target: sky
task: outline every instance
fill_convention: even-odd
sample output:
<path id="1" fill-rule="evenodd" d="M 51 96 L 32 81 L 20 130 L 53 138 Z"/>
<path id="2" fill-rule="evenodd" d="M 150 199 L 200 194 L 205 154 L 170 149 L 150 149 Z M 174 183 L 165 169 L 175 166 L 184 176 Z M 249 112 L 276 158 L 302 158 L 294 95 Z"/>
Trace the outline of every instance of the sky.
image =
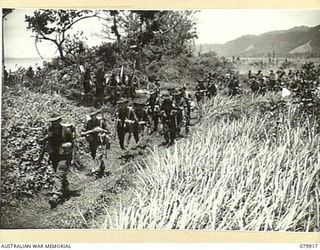
<path id="1" fill-rule="evenodd" d="M 320 10 L 298 10 L 272 9 L 256 10 L 252 9 L 248 10 L 244 9 L 216 9 L 212 10 L 203 10 L 196 14 L 197 24 L 198 38 L 195 42 L 198 44 L 213 43 L 224 43 L 247 34 L 258 35 L 269 31 L 289 29 L 295 26 L 299 26 L 303 25 L 310 26 L 315 26 L 320 24 Z M 26 15 L 32 15 L 34 9 L 17 9 L 8 15 L 4 23 L 4 41 L 5 51 L 4 53 L 6 58 L 33 57 L 39 57 L 35 47 L 34 34 L 26 29 L 27 24 L 24 20 Z M 101 35 L 102 25 L 99 20 L 94 19 L 87 19 L 77 24 L 75 30 L 82 30 L 88 39 L 86 43 L 90 46 L 98 45 L 103 42 Z M 55 46 L 49 42 L 38 43 L 38 49 L 43 58 L 49 58 L 58 54 Z"/>

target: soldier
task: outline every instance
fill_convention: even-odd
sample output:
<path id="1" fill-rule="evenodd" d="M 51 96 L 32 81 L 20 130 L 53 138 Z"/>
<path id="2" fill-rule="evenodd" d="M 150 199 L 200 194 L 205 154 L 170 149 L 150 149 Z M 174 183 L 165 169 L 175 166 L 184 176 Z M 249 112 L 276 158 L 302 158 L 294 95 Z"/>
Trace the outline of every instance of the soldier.
<path id="1" fill-rule="evenodd" d="M 186 132 L 187 133 L 189 132 L 189 128 L 191 120 L 191 104 L 192 102 L 191 93 L 186 94 L 186 87 L 182 87 L 180 90 L 182 98 L 184 99 L 185 103 L 185 110 Z"/>
<path id="2" fill-rule="evenodd" d="M 143 102 L 134 102 L 135 112 L 136 117 L 136 121 L 137 121 L 134 133 L 139 134 L 137 135 L 142 134 L 143 137 L 145 134 L 145 130 L 149 125 L 150 127 L 149 117 L 146 108 L 146 104 Z"/>
<path id="3" fill-rule="evenodd" d="M 68 187 L 67 172 L 68 168 L 71 164 L 73 147 L 75 135 L 75 130 L 73 126 L 63 126 L 61 123 L 63 117 L 54 113 L 48 121 L 51 123 L 45 131 L 45 135 L 41 140 L 40 138 L 40 143 L 46 143 L 46 149 L 49 154 L 49 160 L 52 164 L 55 174 L 53 188 L 52 192 L 52 196 L 49 201 L 51 209 L 57 206 L 58 203 L 62 201 L 63 195 L 68 191 Z"/>
<path id="4" fill-rule="evenodd" d="M 274 70 L 270 70 L 269 81 L 269 87 L 270 91 L 274 91 L 275 90 L 276 82 L 276 77 L 273 71 Z"/>
<path id="5" fill-rule="evenodd" d="M 259 82 L 263 77 L 261 69 L 260 71 L 259 69 L 256 75 L 256 76 Z"/>
<path id="6" fill-rule="evenodd" d="M 200 105 L 203 101 L 204 97 L 203 99 L 203 93 L 199 86 L 196 87 L 195 97 L 198 105 Z"/>
<path id="7" fill-rule="evenodd" d="M 160 112 L 162 118 L 163 128 L 165 143 L 168 146 L 173 145 L 176 137 L 176 112 L 173 106 L 173 102 L 168 94 L 162 96 L 163 100 L 161 107 Z"/>
<path id="8" fill-rule="evenodd" d="M 89 148 L 90 152 L 93 162 L 91 171 L 91 175 L 95 176 L 96 178 L 100 178 L 104 176 L 105 165 L 104 158 L 107 157 L 107 150 L 110 149 L 110 143 L 107 134 L 111 134 L 107 128 L 106 123 L 106 119 L 102 116 L 101 118 L 96 116 L 99 111 L 95 111 L 90 114 L 90 119 L 88 120 L 84 129 L 85 130 L 81 135 L 86 137 L 89 144 Z M 99 152 L 97 155 L 97 151 Z"/>
<path id="9" fill-rule="evenodd" d="M 127 85 L 128 91 L 127 96 L 133 100 L 131 101 L 134 101 L 136 93 L 137 83 L 138 85 L 137 80 L 138 78 L 133 74 L 132 73 L 128 79 L 128 83 Z"/>
<path id="10" fill-rule="evenodd" d="M 126 106 L 128 110 L 127 114 L 127 118 L 125 120 L 125 130 L 128 134 L 128 139 L 127 144 L 129 148 L 129 146 L 132 135 L 133 134 L 136 144 L 138 144 L 140 139 L 139 136 L 139 125 L 138 116 L 137 118 L 135 107 L 131 105 Z"/>
<path id="11" fill-rule="evenodd" d="M 169 93 L 169 94 L 172 98 L 172 94 L 177 90 L 173 87 L 171 87 L 167 89 Z"/>
<path id="12" fill-rule="evenodd" d="M 128 100 L 122 99 L 117 102 L 118 106 L 117 113 L 116 111 L 117 121 L 116 128 L 120 146 L 122 150 L 125 150 L 124 142 L 125 134 L 127 130 L 126 125 L 126 120 L 127 120 L 129 115 L 128 104 Z"/>
<path id="13" fill-rule="evenodd" d="M 157 95 L 160 95 L 160 79 L 157 77 L 156 76 L 155 83 L 155 89 L 157 93 Z"/>
<path id="14" fill-rule="evenodd" d="M 106 137 L 99 136 L 99 132 L 100 133 L 104 132 L 109 134 L 109 130 L 108 132 L 107 127 L 106 119 L 104 118 L 98 119 L 97 114 L 101 113 L 99 112 L 101 111 L 94 111 L 90 113 L 89 112 L 90 119 L 88 119 L 83 130 L 82 136 L 83 135 L 84 135 L 89 144 L 90 153 L 93 160 L 97 159 L 96 158 L 96 156 L 97 148 L 101 145 L 106 145 Z M 101 128 L 99 129 L 96 128 Z"/>
<path id="15" fill-rule="evenodd" d="M 118 82 L 116 78 L 116 73 L 114 72 L 112 72 L 111 76 L 108 82 L 108 85 L 110 90 L 110 94 L 111 102 L 114 104 L 118 103 L 117 102 L 117 92 Z"/>
<path id="16" fill-rule="evenodd" d="M 178 137 L 181 131 L 181 127 L 183 126 L 183 122 L 184 123 L 186 131 L 187 134 L 189 130 L 186 116 L 187 108 L 187 104 L 185 98 L 182 97 L 182 93 L 178 91 L 173 94 L 173 106 L 175 109 L 177 113 L 176 114 L 176 121 L 177 131 L 177 135 Z"/>
<path id="17" fill-rule="evenodd" d="M 35 74 L 35 73 L 32 67 L 30 66 L 27 71 L 26 74 L 26 75 L 29 79 L 33 79 L 33 78 Z"/>
<path id="18" fill-rule="evenodd" d="M 181 93 L 181 97 L 184 98 L 188 97 L 187 96 L 186 89 L 187 91 L 186 87 L 183 87 L 179 89 L 180 93 Z"/>
<path id="19" fill-rule="evenodd" d="M 208 84 L 208 98 L 210 99 L 215 96 L 216 96 L 217 92 L 217 89 L 214 82 L 209 81 Z"/>
<path id="20" fill-rule="evenodd" d="M 154 90 L 149 93 L 150 95 L 151 96 L 147 99 L 146 104 L 149 116 L 150 116 L 152 121 L 153 125 L 151 132 L 151 133 L 159 131 L 158 130 L 159 117 L 160 105 L 160 98 L 159 98 L 156 90 Z"/>
<path id="21" fill-rule="evenodd" d="M 205 84 L 204 84 L 206 80 L 202 80 L 198 79 L 197 81 L 198 83 L 197 88 L 199 88 L 201 90 L 206 90 L 206 88 Z"/>
<path id="22" fill-rule="evenodd" d="M 206 95 L 207 89 L 205 84 L 206 80 L 201 80 L 199 79 L 197 80 L 198 84 L 196 87 L 196 95 L 195 93 L 197 101 L 199 103 L 200 103 L 204 101 Z"/>
<path id="23" fill-rule="evenodd" d="M 238 90 L 239 86 L 239 82 L 237 78 L 232 73 L 230 80 L 228 82 L 228 87 L 230 91 L 229 95 L 230 94 L 232 96 L 233 96 L 237 95 L 239 91 Z"/>

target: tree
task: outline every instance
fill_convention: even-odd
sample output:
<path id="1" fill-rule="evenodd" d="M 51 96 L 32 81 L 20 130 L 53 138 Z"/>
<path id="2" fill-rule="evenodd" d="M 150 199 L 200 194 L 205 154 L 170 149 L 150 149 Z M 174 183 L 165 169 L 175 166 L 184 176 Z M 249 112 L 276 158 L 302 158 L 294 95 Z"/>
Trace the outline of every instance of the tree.
<path id="1" fill-rule="evenodd" d="M 176 57 L 182 54 L 191 54 L 191 47 L 193 40 L 197 37 L 196 28 L 196 23 L 194 19 L 194 11 L 131 11 L 127 16 L 124 27 L 126 35 L 123 40 L 133 52 L 126 54 L 130 56 L 134 53 L 140 62 L 139 64 L 149 64 L 153 61 L 161 61 L 165 57 Z"/>
<path id="2" fill-rule="evenodd" d="M 72 28 L 75 24 L 82 20 L 95 17 L 98 18 L 104 18 L 103 16 L 99 16 L 100 12 L 99 11 L 81 10 L 63 10 L 46 9 L 42 10 L 36 10 L 32 16 L 25 15 L 25 20 L 28 24 L 27 29 L 35 33 L 35 38 L 37 42 L 45 40 L 53 43 L 56 45 L 59 52 L 60 59 L 66 62 L 72 62 L 71 58 L 65 57 L 69 52 L 64 49 L 69 46 L 63 46 L 68 42 L 70 42 L 70 36 L 68 36 L 68 33 Z"/>

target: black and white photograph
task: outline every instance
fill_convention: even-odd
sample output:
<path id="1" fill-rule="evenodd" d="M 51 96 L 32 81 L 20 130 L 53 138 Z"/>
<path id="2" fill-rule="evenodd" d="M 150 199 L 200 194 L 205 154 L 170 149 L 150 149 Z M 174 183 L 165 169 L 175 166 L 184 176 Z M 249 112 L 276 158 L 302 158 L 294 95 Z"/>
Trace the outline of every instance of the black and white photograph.
<path id="1" fill-rule="evenodd" d="M 1 97 L 1 172 L 0 229 L 102 229 L 115 230 L 136 229 L 233 231 L 320 232 L 320 9 L 132 9 L 2 8 L 2 74 Z"/>

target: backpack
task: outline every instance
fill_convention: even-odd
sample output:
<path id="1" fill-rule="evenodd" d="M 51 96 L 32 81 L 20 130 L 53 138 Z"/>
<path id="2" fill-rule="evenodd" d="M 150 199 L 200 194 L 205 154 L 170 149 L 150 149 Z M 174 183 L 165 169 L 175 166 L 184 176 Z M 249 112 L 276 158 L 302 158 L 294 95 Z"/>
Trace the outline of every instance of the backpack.
<path id="1" fill-rule="evenodd" d="M 59 151 L 59 155 L 72 155 L 73 149 L 73 144 L 75 137 L 75 127 L 73 124 L 65 123 L 61 123 L 62 127 L 62 133 L 63 141 L 64 141 L 60 146 Z"/>

